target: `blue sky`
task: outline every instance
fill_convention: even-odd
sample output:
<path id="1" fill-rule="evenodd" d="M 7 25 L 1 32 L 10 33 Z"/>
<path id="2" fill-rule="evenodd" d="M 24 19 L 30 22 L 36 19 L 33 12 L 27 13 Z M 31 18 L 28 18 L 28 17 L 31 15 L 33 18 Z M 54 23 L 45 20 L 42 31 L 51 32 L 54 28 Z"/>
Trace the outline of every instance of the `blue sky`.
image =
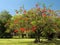
<path id="1" fill-rule="evenodd" d="M 35 7 L 35 5 L 37 2 L 44 3 L 45 3 L 47 7 L 51 4 L 53 4 L 53 7 L 52 5 L 51 9 L 56 10 L 60 10 L 60 0 L 0 0 L 0 12 L 4 10 L 6 10 L 10 12 L 10 14 L 14 15 L 15 13 L 15 9 L 17 9 L 17 11 L 20 7 L 21 6 L 24 4 L 25 9 L 27 10 L 33 7 Z"/>

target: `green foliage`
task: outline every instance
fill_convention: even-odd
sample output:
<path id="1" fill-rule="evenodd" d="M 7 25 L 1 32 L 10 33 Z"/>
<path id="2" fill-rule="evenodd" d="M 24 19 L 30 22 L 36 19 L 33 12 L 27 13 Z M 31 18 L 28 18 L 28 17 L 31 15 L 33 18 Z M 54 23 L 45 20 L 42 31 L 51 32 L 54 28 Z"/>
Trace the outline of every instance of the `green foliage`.
<path id="1" fill-rule="evenodd" d="M 4 23 L 8 22 L 6 21 L 8 20 L 12 17 L 8 12 L 4 10 L 4 12 L 3 10 L 0 14 L 0 20 Z"/>
<path id="2" fill-rule="evenodd" d="M 1 13 L 0 11 L 0 37 L 2 37 L 5 33 L 7 30 L 8 28 L 9 30 L 9 24 L 11 19 L 9 18 L 13 17 L 6 11 L 2 11 Z"/>
<path id="3" fill-rule="evenodd" d="M 12 17 L 10 25 L 11 29 L 14 29 L 15 31 L 15 29 L 19 31 L 20 31 L 20 27 L 21 28 L 25 28 L 25 32 L 27 29 L 28 33 L 30 30 L 33 31 L 31 28 L 34 26 L 37 26 L 35 27 L 36 29 L 35 30 L 38 31 L 38 29 L 41 30 L 41 34 L 46 36 L 46 33 L 50 32 L 51 33 L 56 33 L 58 31 L 59 27 L 56 27 L 60 24 L 59 21 L 56 17 L 56 16 L 55 12 L 50 9 L 47 9 L 47 11 L 44 3 L 44 8 L 42 9 L 36 10 L 39 8 L 33 8 L 35 9 L 31 8 L 33 9 L 27 11 L 24 13 L 20 15 L 21 14 L 17 15 L 16 15 Z M 27 31 L 26 33 L 28 34 Z M 23 9 L 23 11 L 24 11 L 24 10 Z M 42 14 L 42 12 L 43 12 L 43 13 Z M 57 21 L 58 21 L 58 22 L 57 23 Z M 56 23 L 56 24 L 55 25 L 55 23 Z M 58 24 L 58 25 L 57 26 L 57 24 Z M 20 32 L 20 33 L 21 33 L 22 32 Z M 48 34 L 47 33 L 47 35 L 48 35 Z"/>

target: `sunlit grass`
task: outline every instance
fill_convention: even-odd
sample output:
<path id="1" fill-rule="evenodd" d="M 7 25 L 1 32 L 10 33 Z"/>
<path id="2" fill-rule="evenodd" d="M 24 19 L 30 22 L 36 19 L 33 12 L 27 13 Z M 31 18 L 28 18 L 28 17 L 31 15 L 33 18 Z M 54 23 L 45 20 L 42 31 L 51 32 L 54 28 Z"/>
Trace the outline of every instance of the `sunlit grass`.
<path id="1" fill-rule="evenodd" d="M 48 41 L 45 39 L 41 39 L 42 42 L 40 43 L 34 43 L 34 39 L 0 39 L 0 45 L 60 45 L 60 40 L 56 41 Z"/>

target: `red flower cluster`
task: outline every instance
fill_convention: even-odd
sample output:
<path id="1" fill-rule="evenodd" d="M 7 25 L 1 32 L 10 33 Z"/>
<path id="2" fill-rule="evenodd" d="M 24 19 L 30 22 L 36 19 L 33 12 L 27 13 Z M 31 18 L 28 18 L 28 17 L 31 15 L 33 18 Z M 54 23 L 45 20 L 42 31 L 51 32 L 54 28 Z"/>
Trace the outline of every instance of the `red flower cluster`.
<path id="1" fill-rule="evenodd" d="M 44 10 L 43 8 L 42 13 L 46 12 L 46 7 L 44 7 Z"/>
<path id="2" fill-rule="evenodd" d="M 25 28 L 20 28 L 20 29 L 23 33 L 25 30 Z"/>
<path id="3" fill-rule="evenodd" d="M 46 14 L 44 13 L 41 14 L 43 15 L 41 16 L 46 17 Z"/>
<path id="4" fill-rule="evenodd" d="M 19 31 L 18 30 L 14 30 L 15 33 Z"/>
<path id="5" fill-rule="evenodd" d="M 33 30 L 35 33 L 36 27 L 37 26 L 33 26 L 32 28 L 32 32 Z"/>

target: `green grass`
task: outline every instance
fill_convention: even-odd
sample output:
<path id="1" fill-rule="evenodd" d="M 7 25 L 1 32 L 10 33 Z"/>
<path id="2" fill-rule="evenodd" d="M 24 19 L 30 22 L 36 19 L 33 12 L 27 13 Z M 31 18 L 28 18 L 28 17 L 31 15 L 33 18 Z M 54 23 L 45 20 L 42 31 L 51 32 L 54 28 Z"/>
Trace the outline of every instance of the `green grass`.
<path id="1" fill-rule="evenodd" d="M 60 45 L 60 40 L 50 41 L 45 40 L 47 39 L 41 39 L 42 42 L 41 43 L 37 43 L 37 44 L 33 42 L 35 40 L 33 39 L 0 39 L 0 45 Z"/>

